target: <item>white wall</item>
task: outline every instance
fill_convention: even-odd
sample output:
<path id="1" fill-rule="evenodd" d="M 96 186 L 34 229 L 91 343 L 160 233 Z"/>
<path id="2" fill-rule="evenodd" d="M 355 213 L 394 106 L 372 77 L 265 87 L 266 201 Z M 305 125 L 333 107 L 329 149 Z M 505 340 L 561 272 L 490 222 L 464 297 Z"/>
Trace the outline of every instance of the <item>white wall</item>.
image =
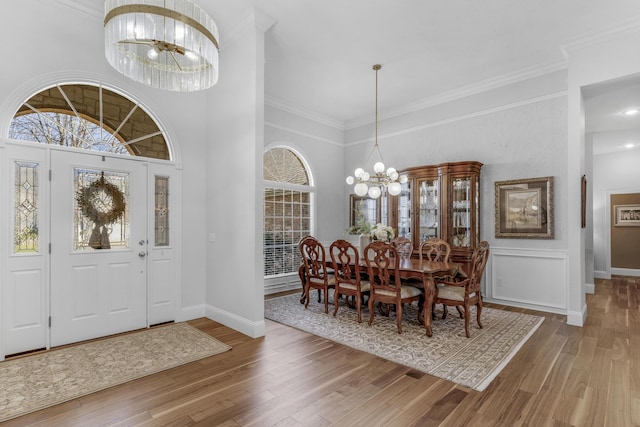
<path id="1" fill-rule="evenodd" d="M 225 60 L 221 61 L 220 80 L 210 94 L 207 108 L 208 138 L 208 159 L 207 210 L 208 216 L 201 233 L 209 240 L 206 263 L 207 279 L 206 292 L 207 316 L 252 337 L 264 336 L 264 301 L 262 255 L 263 200 L 262 185 L 262 146 L 264 126 L 264 31 L 259 28 L 256 16 L 247 21 L 239 36 L 225 47 Z"/>

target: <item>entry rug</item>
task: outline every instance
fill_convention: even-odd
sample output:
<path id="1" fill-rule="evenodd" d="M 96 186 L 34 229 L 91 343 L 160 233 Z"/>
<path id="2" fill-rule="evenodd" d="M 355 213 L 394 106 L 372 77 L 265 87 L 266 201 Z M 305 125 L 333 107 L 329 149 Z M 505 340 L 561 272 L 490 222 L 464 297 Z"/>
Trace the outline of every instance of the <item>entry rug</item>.
<path id="1" fill-rule="evenodd" d="M 473 307 L 470 328 L 471 338 L 465 338 L 464 319 L 460 318 L 455 308 L 451 307 L 446 320 L 441 320 L 442 304 L 436 310 L 436 318 L 432 322 L 433 337 L 427 337 L 424 328 L 417 320 L 417 304 L 405 305 L 403 311 L 402 335 L 397 333 L 395 312 L 387 318 L 382 316 L 376 311 L 373 324 L 368 326 L 369 311 L 363 308 L 363 322 L 358 324 L 355 309 L 348 308 L 342 301 L 336 317 L 332 316 L 334 305 L 330 297 L 329 315 L 324 313 L 324 304 L 318 303 L 315 294 L 307 309 L 299 301 L 300 295 L 296 294 L 265 300 L 265 317 L 269 319 L 354 348 L 443 379 L 480 391 L 485 389 L 542 323 L 543 317 L 483 307 L 481 318 L 483 329 L 478 328 L 475 318 L 476 311 Z"/>
<path id="2" fill-rule="evenodd" d="M 132 380 L 230 350 L 232 348 L 186 323 L 177 323 L 57 349 L 12 360 L 0 362 L 0 422 L 70 400 Z"/>

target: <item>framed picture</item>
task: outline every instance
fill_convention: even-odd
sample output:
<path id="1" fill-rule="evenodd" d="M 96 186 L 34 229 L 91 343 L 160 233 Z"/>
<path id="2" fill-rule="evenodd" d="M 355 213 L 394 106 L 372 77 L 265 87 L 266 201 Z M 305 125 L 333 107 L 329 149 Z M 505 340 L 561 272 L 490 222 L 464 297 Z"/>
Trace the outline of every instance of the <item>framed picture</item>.
<path id="1" fill-rule="evenodd" d="M 638 203 L 633 205 L 614 205 L 615 222 L 615 226 L 640 226 L 640 206 Z"/>
<path id="2" fill-rule="evenodd" d="M 554 239 L 553 206 L 553 177 L 534 178 L 495 182 L 495 238 L 523 238 Z"/>

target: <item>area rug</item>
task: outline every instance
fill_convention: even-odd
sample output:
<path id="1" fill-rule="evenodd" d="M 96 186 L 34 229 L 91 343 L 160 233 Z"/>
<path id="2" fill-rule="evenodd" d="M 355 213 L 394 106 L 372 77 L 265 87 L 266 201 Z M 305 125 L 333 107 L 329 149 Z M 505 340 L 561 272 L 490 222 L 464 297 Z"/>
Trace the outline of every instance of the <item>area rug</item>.
<path id="1" fill-rule="evenodd" d="M 0 362 L 0 422 L 76 398 L 141 377 L 227 351 L 230 347 L 186 323 L 176 323 L 80 344 L 20 358 Z"/>
<path id="2" fill-rule="evenodd" d="M 341 303 L 336 318 L 332 314 L 334 305 L 331 297 L 329 314 L 324 314 L 324 306 L 314 298 L 307 309 L 299 302 L 300 294 L 294 294 L 265 300 L 265 317 L 269 319 L 389 360 L 434 376 L 480 391 L 484 390 L 512 358 L 543 321 L 542 317 L 483 307 L 481 318 L 484 329 L 479 329 L 475 320 L 475 308 L 473 309 L 470 329 L 471 337 L 466 339 L 463 320 L 459 317 L 455 308 L 451 308 L 446 320 L 441 319 L 441 305 L 436 310 L 437 318 L 432 321 L 433 336 L 427 338 L 424 327 L 417 321 L 417 304 L 405 305 L 403 312 L 402 334 L 397 333 L 395 312 L 385 318 L 376 311 L 373 324 L 368 326 L 369 311 L 363 308 L 363 322 L 358 324 L 355 310 Z"/>

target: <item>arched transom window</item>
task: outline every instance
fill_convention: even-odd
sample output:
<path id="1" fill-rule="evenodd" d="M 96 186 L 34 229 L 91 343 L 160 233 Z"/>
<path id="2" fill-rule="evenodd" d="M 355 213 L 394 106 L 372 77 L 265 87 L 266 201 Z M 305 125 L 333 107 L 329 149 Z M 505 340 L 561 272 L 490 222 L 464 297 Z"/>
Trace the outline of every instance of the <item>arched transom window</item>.
<path id="1" fill-rule="evenodd" d="M 163 131 L 152 117 L 143 109 L 139 103 L 101 85 L 83 84 L 59 84 L 37 93 L 23 103 L 13 117 L 9 130 L 9 138 L 14 139 L 105 152 L 170 160 L 171 156 Z"/>
<path id="2" fill-rule="evenodd" d="M 287 147 L 274 147 L 265 152 L 263 156 L 264 204 L 264 273 L 265 277 L 283 274 L 296 273 L 301 262 L 301 258 L 297 244 L 301 237 L 311 234 L 313 193 L 309 171 L 300 156 Z"/>

